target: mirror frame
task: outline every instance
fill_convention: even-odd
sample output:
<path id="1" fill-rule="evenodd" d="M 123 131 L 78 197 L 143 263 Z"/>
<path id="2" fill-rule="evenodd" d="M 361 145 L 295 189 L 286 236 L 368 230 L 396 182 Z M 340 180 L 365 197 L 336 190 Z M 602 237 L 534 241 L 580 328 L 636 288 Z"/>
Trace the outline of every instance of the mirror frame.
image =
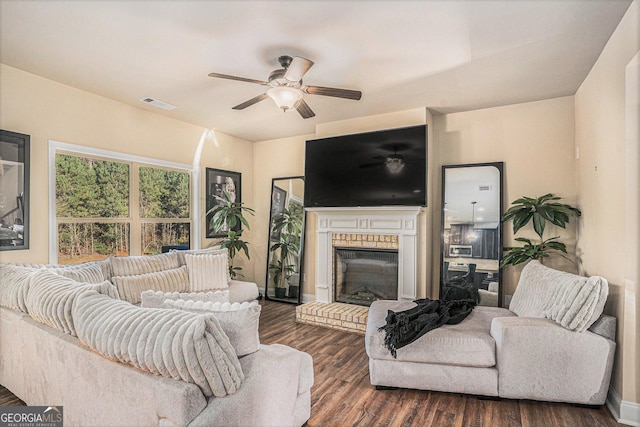
<path id="1" fill-rule="evenodd" d="M 304 185 L 304 176 L 291 176 L 287 177 L 280 177 L 272 178 L 272 182 L 270 196 L 270 209 L 268 226 L 267 243 L 266 271 L 265 288 L 265 300 L 275 301 L 296 304 L 301 304 L 303 291 L 304 263 L 304 252 L 306 225 L 306 211 L 303 206 L 302 211 L 303 215 L 302 220 L 302 228 L 300 241 L 299 260 L 299 271 L 298 296 L 293 298 L 289 297 L 279 298 L 269 296 L 269 289 L 270 275 L 269 264 L 271 256 L 271 241 L 273 217 L 273 211 L 272 207 L 273 199 L 273 195 L 275 188 L 276 182 L 286 180 L 301 179 Z"/>
<path id="2" fill-rule="evenodd" d="M 499 284 L 498 291 L 498 307 L 503 307 L 503 271 L 500 265 L 503 255 L 503 224 L 502 217 L 504 213 L 504 162 L 488 162 L 484 163 L 459 164 L 451 165 L 442 165 L 441 180 L 441 208 L 440 212 L 441 216 L 440 255 L 439 294 L 441 299 L 443 293 L 444 277 L 443 264 L 444 266 L 444 252 L 445 244 L 444 240 L 445 232 L 445 187 L 446 183 L 445 181 L 446 171 L 450 169 L 457 169 L 462 168 L 491 166 L 497 168 L 499 172 L 499 223 L 498 227 L 499 231 L 498 248 L 498 280 Z"/>

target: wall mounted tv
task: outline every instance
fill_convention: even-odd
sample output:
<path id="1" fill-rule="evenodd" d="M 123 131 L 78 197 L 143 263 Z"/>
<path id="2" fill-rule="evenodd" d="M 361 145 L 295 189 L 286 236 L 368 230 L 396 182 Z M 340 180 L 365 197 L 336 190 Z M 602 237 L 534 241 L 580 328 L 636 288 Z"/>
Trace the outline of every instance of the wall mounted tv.
<path id="1" fill-rule="evenodd" d="M 416 206 L 426 206 L 427 158 L 427 129 L 425 125 L 310 140 L 306 141 L 305 162 L 305 183 L 304 204 L 306 208 L 329 207 Z"/>

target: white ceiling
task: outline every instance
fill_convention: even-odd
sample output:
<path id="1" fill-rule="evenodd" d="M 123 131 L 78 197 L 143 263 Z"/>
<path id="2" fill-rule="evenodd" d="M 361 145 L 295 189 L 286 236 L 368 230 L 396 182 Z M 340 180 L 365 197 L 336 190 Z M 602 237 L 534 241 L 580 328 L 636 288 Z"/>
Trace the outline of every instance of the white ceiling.
<path id="1" fill-rule="evenodd" d="M 437 112 L 454 112 L 575 94 L 629 5 L 631 0 L 462 1 L 116 1 L 0 0 L 0 62 L 103 96 L 252 141 L 314 133 L 316 124 L 427 106 Z M 230 108 L 265 91 L 265 86 L 207 77 L 210 72 L 236 75 L 265 81 L 272 70 L 278 68 L 278 55 L 304 56 L 316 62 L 304 78 L 305 84 L 362 90 L 363 96 L 360 102 L 308 94 L 304 97 L 317 116 L 304 121 L 296 112 L 284 114 L 268 99 L 239 112 Z M 174 111 L 165 111 L 139 102 L 148 96 L 180 107 Z"/>

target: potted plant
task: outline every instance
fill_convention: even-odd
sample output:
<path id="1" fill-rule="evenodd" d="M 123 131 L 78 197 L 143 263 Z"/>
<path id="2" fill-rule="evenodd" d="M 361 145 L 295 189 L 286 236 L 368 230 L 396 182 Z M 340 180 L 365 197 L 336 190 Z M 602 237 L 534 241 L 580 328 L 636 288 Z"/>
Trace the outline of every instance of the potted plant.
<path id="1" fill-rule="evenodd" d="M 289 288 L 289 296 L 297 295 L 297 286 L 289 286 L 287 278 L 296 273 L 297 263 L 296 258 L 300 250 L 302 227 L 302 216 L 297 212 L 285 208 L 282 213 L 278 214 L 273 220 L 273 232 L 279 236 L 279 240 L 270 247 L 270 251 L 274 253 L 274 259 L 270 265 L 270 269 L 274 272 L 273 278 L 276 286 L 275 291 L 277 297 L 285 297 L 287 285 Z"/>
<path id="2" fill-rule="evenodd" d="M 523 197 L 512 202 L 512 207 L 505 212 L 502 219 L 504 221 L 513 220 L 513 233 L 515 234 L 530 222 L 532 222 L 534 231 L 539 237 L 539 242 L 534 242 L 530 239 L 519 237 L 514 240 L 525 244 L 520 247 L 505 248 L 507 252 L 501 262 L 501 266 L 512 265 L 514 266 L 532 259 L 539 260 L 542 264 L 544 259 L 556 251 L 567 254 L 566 245 L 556 240 L 559 236 L 543 239 L 546 223 L 549 222 L 564 229 L 571 216 L 581 217 L 581 211 L 567 204 L 556 203 L 560 198 L 549 193 L 537 198 Z"/>
<path id="3" fill-rule="evenodd" d="M 242 229 L 238 227 L 243 225 L 248 229 L 250 229 L 249 223 L 243 214 L 247 213 L 254 216 L 254 210 L 243 205 L 243 203 L 233 201 L 229 193 L 225 190 L 222 197 L 218 196 L 213 196 L 218 204 L 208 211 L 205 216 L 211 215 L 210 223 L 215 232 L 219 232 L 223 231 L 228 234 L 219 241 L 220 247 L 227 248 L 229 252 L 229 273 L 231 278 L 243 275 L 239 272 L 243 267 L 234 266 L 234 260 L 237 253 L 243 251 L 249 261 L 250 257 L 249 254 L 248 243 L 242 240 Z"/>
<path id="4" fill-rule="evenodd" d="M 275 287 L 275 298 L 282 298 L 286 297 L 286 286 L 283 284 L 286 282 L 286 278 L 295 272 L 295 266 L 290 264 L 285 263 L 283 264 L 282 260 L 275 257 L 269 265 L 269 268 L 272 272 L 272 276 Z"/>

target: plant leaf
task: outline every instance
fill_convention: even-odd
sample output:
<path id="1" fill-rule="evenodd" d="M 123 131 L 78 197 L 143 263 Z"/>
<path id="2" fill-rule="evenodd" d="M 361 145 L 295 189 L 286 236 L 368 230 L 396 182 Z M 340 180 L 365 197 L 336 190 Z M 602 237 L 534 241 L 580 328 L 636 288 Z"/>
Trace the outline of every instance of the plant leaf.
<path id="1" fill-rule="evenodd" d="M 533 217 L 533 224 L 534 230 L 538 235 L 541 239 L 542 237 L 544 232 L 546 220 L 537 212 L 535 212 L 532 217 Z"/>

